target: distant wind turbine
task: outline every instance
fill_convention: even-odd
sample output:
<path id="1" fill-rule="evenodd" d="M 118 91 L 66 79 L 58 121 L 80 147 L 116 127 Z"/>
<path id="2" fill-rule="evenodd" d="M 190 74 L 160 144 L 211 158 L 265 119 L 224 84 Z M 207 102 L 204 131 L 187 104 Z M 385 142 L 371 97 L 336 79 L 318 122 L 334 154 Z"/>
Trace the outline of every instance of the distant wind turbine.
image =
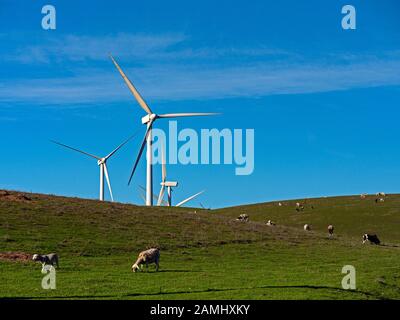
<path id="1" fill-rule="evenodd" d="M 69 146 L 58 142 L 53 140 L 51 140 L 51 142 L 72 150 L 83 154 L 93 158 L 97 160 L 97 163 L 100 169 L 100 186 L 99 199 L 100 201 L 104 201 L 104 175 L 105 175 L 110 195 L 112 201 L 114 201 L 113 196 L 111 185 L 107 168 L 107 160 L 113 156 L 116 152 L 130 140 L 136 135 L 133 135 L 130 137 L 116 148 L 110 153 L 106 156 L 104 157 L 100 157 L 90 154 L 86 152 Z"/>
<path id="2" fill-rule="evenodd" d="M 114 58 L 110 55 L 112 61 L 124 80 L 129 89 L 139 104 L 146 113 L 146 116 L 142 117 L 142 124 L 147 124 L 147 129 L 145 133 L 143 141 L 129 178 L 128 185 L 129 185 L 136 169 L 138 163 L 143 152 L 144 148 L 147 142 L 147 147 L 146 186 L 146 206 L 152 206 L 153 202 L 153 194 L 152 171 L 152 125 L 157 119 L 164 118 L 190 117 L 193 116 L 206 116 L 215 115 L 218 113 L 181 113 L 159 114 L 155 114 L 149 107 L 143 99 L 135 87 L 128 78 L 117 63 Z"/>
<path id="3" fill-rule="evenodd" d="M 207 210 L 211 210 L 211 208 L 206 208 L 200 201 L 199 203 L 202 209 Z"/>
<path id="4" fill-rule="evenodd" d="M 145 187 L 139 185 L 138 187 L 139 193 L 140 196 L 143 201 L 143 202 L 146 206 L 146 199 L 145 195 L 146 189 Z M 156 202 L 158 200 L 158 196 L 154 194 L 153 197 L 153 198 Z M 166 205 L 168 204 L 167 201 L 163 200 L 162 203 L 162 205 Z"/>
<path id="5" fill-rule="evenodd" d="M 157 205 L 160 206 L 163 200 L 164 194 L 165 192 L 165 188 L 167 188 L 167 194 L 168 196 L 167 205 L 170 206 L 172 205 L 172 188 L 178 186 L 178 182 L 176 181 L 167 181 L 166 159 L 165 158 L 164 146 L 162 145 L 161 151 L 162 157 L 162 176 L 161 187 L 158 198 Z M 205 191 L 202 191 L 180 202 L 175 206 L 178 207 L 184 204 L 193 199 Z"/>

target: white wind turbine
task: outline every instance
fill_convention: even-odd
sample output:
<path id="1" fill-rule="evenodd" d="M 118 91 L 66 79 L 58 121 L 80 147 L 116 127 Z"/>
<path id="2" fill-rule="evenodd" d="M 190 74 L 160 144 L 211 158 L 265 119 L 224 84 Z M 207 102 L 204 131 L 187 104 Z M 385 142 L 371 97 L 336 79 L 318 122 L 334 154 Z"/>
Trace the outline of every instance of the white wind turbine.
<path id="1" fill-rule="evenodd" d="M 171 206 L 172 200 L 172 188 L 179 186 L 177 181 L 167 181 L 166 159 L 165 158 L 164 147 L 162 144 L 161 154 L 162 152 L 162 176 L 161 187 L 157 203 L 158 207 L 162 204 L 165 191 L 165 188 L 167 188 L 167 193 L 168 197 L 167 204 L 169 206 Z M 201 192 L 191 196 L 177 204 L 176 207 L 178 207 L 184 204 L 193 199 L 204 192 L 205 191 L 201 191 Z"/>
<path id="2" fill-rule="evenodd" d="M 128 185 L 130 184 L 132 178 L 144 149 L 147 142 L 147 152 L 146 156 L 147 160 L 146 173 L 146 206 L 152 206 L 153 202 L 153 195 L 152 172 L 152 125 L 157 119 L 164 118 L 190 117 L 193 116 L 204 116 L 215 115 L 218 113 L 182 113 L 160 114 L 155 114 L 149 107 L 131 82 L 119 66 L 113 57 L 110 54 L 110 57 L 115 66 L 118 70 L 132 94 L 133 94 L 138 103 L 147 114 L 146 116 L 142 117 L 142 124 L 147 124 L 147 129 L 140 149 L 129 178 Z"/>
<path id="3" fill-rule="evenodd" d="M 83 154 L 93 158 L 97 160 L 97 163 L 100 169 L 100 186 L 99 199 L 100 201 L 104 201 L 104 175 L 105 175 L 108 186 L 108 187 L 110 194 L 111 200 L 114 201 L 111 186 L 108 172 L 106 163 L 108 159 L 114 155 L 118 150 L 130 140 L 135 136 L 133 135 L 121 144 L 105 157 L 99 157 L 88 153 L 83 151 L 55 141 L 51 140 L 51 142 L 72 150 Z"/>
<path id="4" fill-rule="evenodd" d="M 146 188 L 143 188 L 145 187 L 139 185 L 138 188 L 139 194 L 141 198 L 142 199 L 144 204 L 146 204 L 146 195 L 145 197 Z M 154 194 L 153 197 L 154 200 L 157 201 L 158 201 L 158 196 Z M 162 203 L 162 205 L 166 205 L 168 204 L 167 201 L 163 200 Z"/>

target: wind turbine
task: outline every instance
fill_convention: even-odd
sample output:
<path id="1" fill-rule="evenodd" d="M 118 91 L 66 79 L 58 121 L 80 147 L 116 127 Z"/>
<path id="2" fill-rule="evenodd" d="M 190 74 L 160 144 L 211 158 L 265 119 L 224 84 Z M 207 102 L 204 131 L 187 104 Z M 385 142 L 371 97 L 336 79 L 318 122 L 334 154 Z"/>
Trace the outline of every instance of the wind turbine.
<path id="1" fill-rule="evenodd" d="M 122 70 L 114 58 L 110 55 L 111 60 L 121 75 L 129 89 L 141 107 L 147 114 L 141 118 L 142 124 L 146 124 L 147 128 L 144 137 L 143 141 L 129 178 L 128 185 L 130 184 L 138 163 L 143 152 L 145 146 L 147 142 L 146 157 L 147 155 L 146 178 L 146 206 L 152 206 L 153 202 L 153 195 L 152 172 L 152 126 L 154 122 L 158 119 L 167 118 L 188 117 L 195 116 L 204 116 L 215 115 L 218 113 L 181 113 L 159 114 L 154 113 L 143 99 L 140 94 Z"/>
<path id="2" fill-rule="evenodd" d="M 200 201 L 199 203 L 202 209 L 207 210 L 211 210 L 211 208 L 208 208 L 204 207 L 204 206 Z"/>
<path id="3" fill-rule="evenodd" d="M 143 188 L 145 187 L 139 185 L 138 188 L 139 194 L 141 198 L 142 199 L 144 204 L 146 204 L 146 198 L 145 196 L 146 188 Z M 157 201 L 158 201 L 158 196 L 154 194 L 153 197 L 154 200 Z M 162 205 L 168 205 L 167 201 L 163 200 L 162 203 Z"/>
<path id="4" fill-rule="evenodd" d="M 118 150 L 130 140 L 135 136 L 133 135 L 121 144 L 105 157 L 100 157 L 90 154 L 86 152 L 69 146 L 58 142 L 53 140 L 51 140 L 51 142 L 72 150 L 83 154 L 93 158 L 97 160 L 97 163 L 100 169 L 100 186 L 99 199 L 100 201 L 104 201 L 104 175 L 105 175 L 108 186 L 108 187 L 110 194 L 111 200 L 114 201 L 108 172 L 107 167 L 107 160 L 113 156 Z"/>
<path id="5" fill-rule="evenodd" d="M 165 188 L 167 188 L 167 192 L 168 198 L 167 205 L 171 207 L 172 199 L 172 188 L 178 186 L 178 182 L 176 181 L 167 181 L 167 176 L 166 163 L 164 150 L 164 146 L 162 144 L 161 154 L 162 152 L 162 176 L 161 187 L 157 203 L 158 206 L 160 206 L 163 200 L 164 195 L 165 191 Z M 180 202 L 175 206 L 178 207 L 182 205 L 191 200 L 199 195 L 205 191 L 202 191 Z"/>

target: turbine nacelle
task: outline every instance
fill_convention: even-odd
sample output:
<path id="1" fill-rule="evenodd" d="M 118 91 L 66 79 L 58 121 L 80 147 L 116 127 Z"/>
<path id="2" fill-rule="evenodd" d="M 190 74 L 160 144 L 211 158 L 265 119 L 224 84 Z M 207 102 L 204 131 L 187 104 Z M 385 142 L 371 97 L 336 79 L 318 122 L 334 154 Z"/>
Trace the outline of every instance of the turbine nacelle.
<path id="1" fill-rule="evenodd" d="M 106 158 L 102 158 L 98 160 L 97 163 L 99 166 L 105 164 L 107 159 Z"/>
<path id="2" fill-rule="evenodd" d="M 166 187 L 176 187 L 178 186 L 178 182 L 176 181 L 164 181 L 166 182 L 161 182 L 160 185 Z"/>
<path id="3" fill-rule="evenodd" d="M 151 121 L 155 120 L 157 117 L 157 115 L 153 113 L 151 114 L 147 114 L 146 116 L 142 117 L 141 122 L 142 120 L 142 124 L 146 124 L 150 122 Z"/>

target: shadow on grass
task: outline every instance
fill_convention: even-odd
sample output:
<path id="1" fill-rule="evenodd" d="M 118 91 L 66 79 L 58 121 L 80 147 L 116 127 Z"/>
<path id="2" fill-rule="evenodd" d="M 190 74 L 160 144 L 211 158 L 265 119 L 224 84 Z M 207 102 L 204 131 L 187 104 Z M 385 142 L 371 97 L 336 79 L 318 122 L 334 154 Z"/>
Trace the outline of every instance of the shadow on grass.
<path id="1" fill-rule="evenodd" d="M 154 270 L 148 270 L 144 269 L 140 271 L 135 272 L 137 273 L 135 274 L 145 274 L 149 273 L 153 274 L 160 273 L 188 273 L 203 272 L 199 270 L 197 271 L 189 270 L 175 269 L 177 270 L 171 269 L 165 269 L 156 271 Z"/>
<path id="2" fill-rule="evenodd" d="M 382 247 L 397 248 L 399 248 L 400 246 L 395 244 L 394 244 L 383 243 L 379 245 Z"/>
<path id="3" fill-rule="evenodd" d="M 90 299 L 109 298 L 109 299 L 114 298 L 114 299 L 118 296 L 106 295 L 87 296 L 83 295 L 81 296 L 77 295 L 75 296 L 58 296 L 38 297 L 1 297 L 0 300 L 1 301 L 24 300 L 48 300 L 69 299 L 81 299 L 86 300 L 84 299 L 92 300 Z"/>
<path id="4" fill-rule="evenodd" d="M 166 270 L 160 270 L 157 272 L 166 273 L 186 273 L 201 272 L 201 271 L 185 270 L 178 270 L 168 269 Z"/>
<path id="5" fill-rule="evenodd" d="M 275 286 L 269 285 L 267 286 L 248 287 L 236 288 L 223 288 L 219 289 L 215 288 L 211 288 L 203 290 L 181 291 L 172 291 L 174 292 L 163 291 L 152 293 L 135 293 L 118 296 L 109 295 L 87 296 L 62 296 L 40 297 L 18 297 L 0 298 L 0 300 L 33 300 L 40 299 L 38 300 L 47 299 L 94 299 L 105 298 L 122 299 L 130 297 L 155 297 L 165 295 L 195 294 L 196 293 L 223 292 L 243 290 L 266 289 L 304 289 L 323 290 L 327 290 L 341 292 L 351 293 L 359 295 L 363 295 L 370 298 L 381 300 L 391 300 L 374 294 L 370 292 L 368 292 L 357 290 L 348 290 L 336 287 L 323 286 L 307 285 L 279 285 Z"/>
<path id="6" fill-rule="evenodd" d="M 219 289 L 215 288 L 211 288 L 203 290 L 181 291 L 167 292 L 169 291 L 163 291 L 156 293 L 141 293 L 129 294 L 125 296 L 128 297 L 153 296 L 163 295 L 190 294 L 197 293 L 218 292 L 222 292 L 242 290 L 267 289 L 300 289 L 329 290 L 333 291 L 350 293 L 359 294 L 376 299 L 384 299 L 380 296 L 374 295 L 373 293 L 356 290 L 348 290 L 336 287 L 323 286 L 303 285 L 281 285 L 273 286 L 269 285 L 265 286 L 234 288 L 225 288 Z"/>

